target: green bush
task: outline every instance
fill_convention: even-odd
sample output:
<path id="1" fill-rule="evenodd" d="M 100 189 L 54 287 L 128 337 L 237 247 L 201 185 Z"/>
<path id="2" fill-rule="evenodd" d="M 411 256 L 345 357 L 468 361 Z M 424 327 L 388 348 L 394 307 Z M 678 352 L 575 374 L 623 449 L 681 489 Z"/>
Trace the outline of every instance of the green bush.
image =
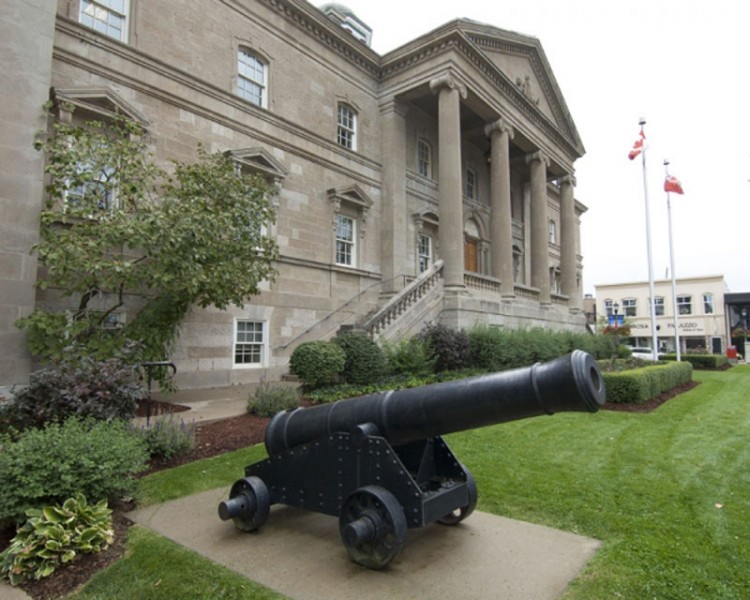
<path id="1" fill-rule="evenodd" d="M 601 349 L 597 348 L 596 336 L 570 331 L 552 331 L 542 328 L 520 329 L 509 329 L 479 325 L 474 327 L 469 331 L 470 349 L 470 366 L 490 371 L 497 371 L 528 366 L 538 362 L 547 362 L 577 349 L 585 351 L 596 357 L 600 354 L 604 357 L 611 358 L 611 351 L 615 346 L 602 344 Z"/>
<path id="2" fill-rule="evenodd" d="M 470 343 L 468 334 L 462 330 L 454 330 L 442 324 L 428 324 L 415 338 L 426 344 L 430 357 L 434 362 L 436 372 L 462 369 L 469 366 Z"/>
<path id="3" fill-rule="evenodd" d="M 341 334 L 334 338 L 333 342 L 343 349 L 345 356 L 345 364 L 342 375 L 345 382 L 355 384 L 366 383 L 374 381 L 384 374 L 386 366 L 385 357 L 380 347 L 366 335 L 351 332 Z"/>
<path id="4" fill-rule="evenodd" d="M 271 417 L 283 410 L 291 410 L 299 406 L 300 400 L 299 394 L 296 389 L 288 385 L 280 384 L 274 385 L 264 380 L 260 383 L 256 392 L 249 397 L 247 408 L 249 413 L 265 417 Z"/>
<path id="5" fill-rule="evenodd" d="M 78 554 L 95 553 L 105 549 L 113 542 L 112 513 L 104 500 L 90 506 L 82 494 L 78 494 L 75 498 L 66 499 L 62 505 L 46 506 L 42 509 L 30 509 L 25 512 L 28 518 L 19 529 L 8 547 L 0 555 L 0 577 L 9 579 L 11 584 L 15 586 L 31 578 L 38 580 L 50 575 L 60 566 L 71 562 Z"/>
<path id="6" fill-rule="evenodd" d="M 195 422 L 185 423 L 182 418 L 171 413 L 166 415 L 159 416 L 151 419 L 149 424 L 135 429 L 142 437 L 146 446 L 149 457 L 167 460 L 175 456 L 189 452 L 194 448 L 195 440 Z"/>
<path id="7" fill-rule="evenodd" d="M 690 363 L 696 369 L 718 369 L 724 367 L 730 363 L 727 357 L 723 355 L 697 354 L 681 354 L 681 360 Z M 676 361 L 676 354 L 660 354 L 660 360 L 672 361 Z"/>
<path id="8" fill-rule="evenodd" d="M 341 347 L 331 342 L 321 341 L 312 341 L 300 344 L 293 352 L 290 358 L 290 371 L 301 379 L 306 389 L 311 389 L 336 382 L 345 365 L 346 355 Z"/>
<path id="9" fill-rule="evenodd" d="M 642 368 L 619 371 L 603 371 L 603 376 L 606 388 L 607 401 L 614 403 L 630 403 L 641 404 L 647 402 L 661 393 L 692 381 L 692 366 L 688 363 L 670 363 L 668 364 L 650 364 Z"/>
<path id="10" fill-rule="evenodd" d="M 148 457 L 143 439 L 133 432 L 129 423 L 121 421 L 98 421 L 74 417 L 61 424 L 52 422 L 42 429 L 31 429 L 24 432 L 14 442 L 7 436 L 0 437 L 0 478 L 3 488 L 0 498 L 0 522 L 21 519 L 27 509 L 62 502 L 81 493 L 94 501 L 119 498 L 132 495 L 136 487 L 132 475 L 143 469 Z"/>
<path id="11" fill-rule="evenodd" d="M 416 338 L 406 338 L 395 343 L 386 341 L 383 342 L 389 372 L 395 375 L 422 376 L 434 372 L 434 367 L 435 359 L 431 358 L 427 347 L 425 343 Z"/>
<path id="12" fill-rule="evenodd" d="M 117 358 L 99 362 L 86 356 L 75 361 L 60 362 L 49 368 L 31 374 L 29 386 L 15 395 L 11 418 L 20 428 L 37 427 L 53 421 L 61 422 L 71 416 L 88 417 L 105 420 L 132 418 L 136 413 L 139 401 L 146 397 L 147 392 L 136 369 Z"/>

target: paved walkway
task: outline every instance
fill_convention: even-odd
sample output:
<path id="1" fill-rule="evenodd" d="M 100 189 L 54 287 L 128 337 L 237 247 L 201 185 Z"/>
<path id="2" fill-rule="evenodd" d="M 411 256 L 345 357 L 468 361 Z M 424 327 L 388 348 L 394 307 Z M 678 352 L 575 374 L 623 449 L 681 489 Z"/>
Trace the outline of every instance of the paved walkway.
<path id="1" fill-rule="evenodd" d="M 580 572 L 601 545 L 598 541 L 553 529 L 475 511 L 467 520 L 452 528 L 435 524 L 421 529 L 409 529 L 404 549 L 383 572 L 367 570 L 351 562 L 339 537 L 337 519 L 289 507 L 273 506 L 269 520 L 258 533 L 239 532 L 231 522 L 222 522 L 217 515 L 218 502 L 226 498 L 232 481 L 225 487 L 134 511 L 128 515 L 134 521 L 247 577 L 294 599 L 305 600 L 359 600 L 366 598 L 432 599 L 442 597 L 469 599 L 480 598 L 502 598 L 506 600 L 555 600 Z M 191 410 L 179 413 L 186 421 L 205 422 L 245 413 L 245 398 L 215 398 L 207 401 L 181 402 Z M 25 593 L 0 582 L 0 600 L 29 600 Z"/>
<path id="2" fill-rule="evenodd" d="M 268 522 L 256 533 L 242 533 L 230 522 L 222 522 L 217 515 L 217 505 L 229 492 L 224 488 L 133 511 L 129 516 L 136 522 L 212 560 L 294 599 L 305 600 L 360 600 L 364 598 L 406 598 L 414 600 L 441 598 L 502 598 L 506 600 L 552 600 L 558 597 L 600 547 L 598 541 L 558 530 L 477 512 L 454 528 L 434 524 L 424 528 L 408 530 L 407 543 L 399 556 L 383 571 L 370 571 L 351 562 L 339 537 L 337 519 L 289 507 L 273 506 Z"/>

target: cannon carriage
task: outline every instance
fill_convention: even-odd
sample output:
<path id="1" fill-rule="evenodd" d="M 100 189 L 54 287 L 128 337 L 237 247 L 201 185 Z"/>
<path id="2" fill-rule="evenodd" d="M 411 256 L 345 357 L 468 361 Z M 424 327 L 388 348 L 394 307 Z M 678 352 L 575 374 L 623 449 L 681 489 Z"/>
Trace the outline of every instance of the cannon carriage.
<path id="1" fill-rule="evenodd" d="M 255 531 L 267 521 L 271 504 L 284 504 L 338 517 L 340 536 L 352 560 L 370 569 L 384 568 L 403 549 L 407 530 L 436 522 L 455 525 L 470 515 L 477 503 L 477 488 L 473 478 L 441 437 L 446 434 L 514 420 L 565 411 L 596 412 L 605 400 L 604 382 L 593 358 L 584 352 L 576 351 L 559 359 L 519 369 L 409 389 L 383 392 L 323 405 L 282 412 L 273 417 L 266 430 L 265 443 L 269 458 L 245 467 L 245 476 L 232 484 L 228 500 L 222 501 L 218 509 L 221 520 L 232 520 L 242 531 Z"/>

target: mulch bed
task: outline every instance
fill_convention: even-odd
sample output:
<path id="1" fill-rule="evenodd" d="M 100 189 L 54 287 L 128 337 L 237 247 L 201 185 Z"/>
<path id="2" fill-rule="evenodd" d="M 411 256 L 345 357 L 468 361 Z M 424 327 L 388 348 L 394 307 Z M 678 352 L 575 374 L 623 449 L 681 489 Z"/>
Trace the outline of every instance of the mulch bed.
<path id="1" fill-rule="evenodd" d="M 115 534 L 114 543 L 106 550 L 100 553 L 79 555 L 70 565 L 57 570 L 50 576 L 39 581 L 31 581 L 19 586 L 34 600 L 53 600 L 61 598 L 89 580 L 91 576 L 118 560 L 124 554 L 128 528 L 132 523 L 127 517 L 127 512 L 133 506 L 123 505 L 114 507 L 113 522 Z M 191 452 L 165 461 L 152 461 L 146 471 L 139 476 L 246 447 L 263 441 L 264 432 L 269 419 L 248 414 L 198 425 L 195 431 L 195 446 Z M 15 529 L 0 530 L 0 550 L 5 549 L 15 534 Z"/>
<path id="2" fill-rule="evenodd" d="M 190 453 L 164 461 L 153 460 L 140 476 L 249 446 L 263 441 L 265 429 L 269 419 L 244 414 L 239 416 L 198 425 L 195 432 L 195 447 Z M 115 542 L 106 550 L 97 554 L 80 555 L 72 564 L 56 571 L 51 576 L 41 580 L 29 582 L 20 587 L 35 600 L 53 600 L 61 598 L 87 581 L 94 574 L 119 559 L 124 553 L 128 527 L 132 524 L 126 516 L 130 506 L 117 506 L 114 511 Z M 607 410 L 642 413 L 650 412 L 668 400 L 699 384 L 692 382 L 662 395 L 644 404 L 620 404 L 606 403 L 602 408 Z M 15 534 L 14 530 L 0 530 L 0 550 L 4 549 Z M 170 406 L 159 406 L 155 403 L 151 405 L 152 415 L 163 414 L 169 410 Z M 176 412 L 188 409 L 182 406 Z"/>

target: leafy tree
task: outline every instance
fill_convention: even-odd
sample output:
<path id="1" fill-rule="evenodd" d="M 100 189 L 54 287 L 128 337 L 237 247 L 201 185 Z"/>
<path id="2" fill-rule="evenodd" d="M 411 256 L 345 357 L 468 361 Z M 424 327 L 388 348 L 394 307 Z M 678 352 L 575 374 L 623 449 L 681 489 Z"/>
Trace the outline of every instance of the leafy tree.
<path id="1" fill-rule="evenodd" d="M 276 217 L 269 197 L 274 193 L 262 178 L 239 173 L 231 157 L 198 147 L 198 161 L 193 164 L 173 163 L 168 171 L 156 164 L 145 131 L 137 124 L 122 117 L 111 123 L 94 121 L 79 125 L 55 123 L 50 134 L 38 140 L 35 147 L 47 154 L 48 201 L 41 214 L 41 241 L 34 247 L 44 271 L 37 285 L 68 298 L 69 310 L 41 308 L 17 323 L 28 330 L 31 352 L 44 359 L 57 359 L 75 354 L 103 359 L 124 354 L 132 360 L 161 360 L 168 356 L 177 333 L 178 324 L 191 306 L 227 308 L 230 304 L 240 306 L 259 291 L 260 282 L 275 278 L 273 263 L 277 255 L 276 242 L 265 235 L 265 229 Z M 127 304 L 127 323 L 121 328 L 102 327 Z"/>

